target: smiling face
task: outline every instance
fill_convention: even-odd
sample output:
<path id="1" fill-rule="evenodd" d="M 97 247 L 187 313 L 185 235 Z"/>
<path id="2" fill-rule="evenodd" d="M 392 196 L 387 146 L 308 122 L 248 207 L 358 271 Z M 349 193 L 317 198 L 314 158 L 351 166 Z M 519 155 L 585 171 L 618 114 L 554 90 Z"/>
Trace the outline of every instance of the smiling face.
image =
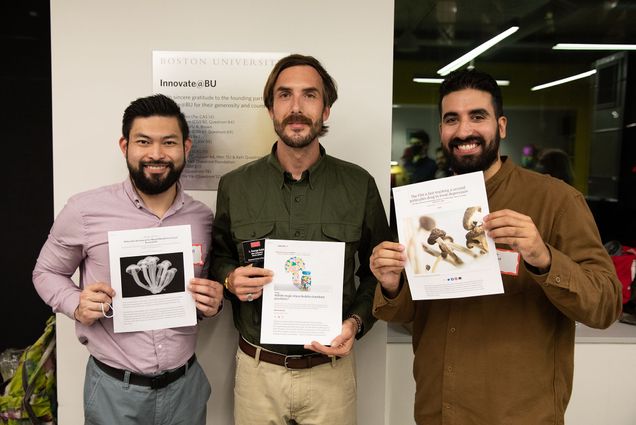
<path id="1" fill-rule="evenodd" d="M 131 178 L 137 190 L 148 195 L 156 195 L 164 192 L 172 188 L 178 180 L 185 165 L 192 143 L 190 139 L 182 140 L 182 133 L 177 118 L 173 117 L 152 116 L 135 118 L 130 131 L 129 139 L 120 138 L 120 147 L 126 158 Z"/>
<path id="2" fill-rule="evenodd" d="M 322 129 L 323 123 L 328 119 L 330 107 L 325 106 L 323 81 L 317 71 L 311 66 L 302 65 L 285 68 L 279 75 L 274 86 L 273 95 L 273 104 L 269 112 L 274 124 L 275 130 L 281 141 L 291 148 L 304 148 L 316 140 Z"/>
<path id="3" fill-rule="evenodd" d="M 493 104 L 492 97 L 488 92 L 472 89 L 464 89 L 449 93 L 442 99 L 441 108 L 440 138 L 442 147 L 452 169 L 455 173 L 460 174 L 477 171 L 484 171 L 486 179 L 494 175 L 501 165 L 499 154 L 500 139 L 505 138 L 507 120 L 505 116 L 497 118 Z"/>

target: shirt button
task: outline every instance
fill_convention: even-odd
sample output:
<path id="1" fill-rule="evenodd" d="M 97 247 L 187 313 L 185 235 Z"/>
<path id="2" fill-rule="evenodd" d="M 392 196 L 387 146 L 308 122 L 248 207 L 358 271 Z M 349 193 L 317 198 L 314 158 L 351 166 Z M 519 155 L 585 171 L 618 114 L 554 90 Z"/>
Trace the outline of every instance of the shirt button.
<path id="1" fill-rule="evenodd" d="M 450 365 L 448 368 L 447 366 L 447 370 L 450 374 L 453 370 L 453 369 Z"/>
<path id="2" fill-rule="evenodd" d="M 456 329 L 457 328 L 452 327 L 451 329 L 450 327 L 450 332 L 453 333 L 455 333 Z"/>
<path id="3" fill-rule="evenodd" d="M 300 231 L 296 231 L 294 234 L 295 237 L 299 237 L 300 235 Z"/>
<path id="4" fill-rule="evenodd" d="M 444 406 L 446 409 L 450 409 L 451 408 L 450 404 L 446 403 L 445 402 Z"/>
<path id="5" fill-rule="evenodd" d="M 560 277 L 558 275 L 555 279 L 556 284 L 557 283 L 560 283 L 561 281 Z"/>
<path id="6" fill-rule="evenodd" d="M 302 199 L 301 196 L 296 196 L 294 199 L 296 203 L 299 203 L 301 200 Z"/>

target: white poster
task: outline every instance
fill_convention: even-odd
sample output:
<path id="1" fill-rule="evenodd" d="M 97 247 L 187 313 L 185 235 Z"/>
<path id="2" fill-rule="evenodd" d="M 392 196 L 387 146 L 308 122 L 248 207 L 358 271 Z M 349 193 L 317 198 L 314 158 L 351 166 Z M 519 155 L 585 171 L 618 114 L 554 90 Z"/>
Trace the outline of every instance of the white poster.
<path id="1" fill-rule="evenodd" d="M 262 305 L 261 342 L 268 344 L 294 344 L 303 345 L 316 341 L 327 346 L 342 330 L 342 301 L 345 242 L 298 241 L 265 239 L 264 267 L 273 271 L 273 281 L 264 287 Z"/>
<path id="2" fill-rule="evenodd" d="M 193 146 L 187 165 L 181 177 L 183 188 L 197 190 L 217 190 L 219 177 L 243 164 L 263 156 L 268 153 L 276 138 L 271 121 L 263 102 L 263 90 L 268 76 L 276 62 L 288 54 L 282 53 L 239 52 L 195 52 L 153 51 L 153 92 L 169 96 L 178 103 L 189 124 Z"/>
<path id="3" fill-rule="evenodd" d="M 193 254 L 190 225 L 175 226 L 108 232 L 111 285 L 117 294 L 113 299 L 114 332 L 145 331 L 159 329 L 196 325 L 196 307 L 192 295 L 187 289 L 188 282 L 194 277 Z"/>
<path id="4" fill-rule="evenodd" d="M 485 235 L 482 219 L 489 211 L 483 173 L 477 172 L 393 188 L 399 241 L 405 246 L 408 259 L 405 267 L 413 300 L 455 298 L 503 293 L 503 286 L 494 241 Z"/>

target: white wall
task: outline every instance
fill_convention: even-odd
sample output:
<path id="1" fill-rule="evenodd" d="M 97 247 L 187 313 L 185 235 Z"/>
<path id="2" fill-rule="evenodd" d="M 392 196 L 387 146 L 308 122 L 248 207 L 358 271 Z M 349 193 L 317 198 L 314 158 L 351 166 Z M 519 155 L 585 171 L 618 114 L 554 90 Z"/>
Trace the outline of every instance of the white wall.
<path id="1" fill-rule="evenodd" d="M 126 176 L 125 164 L 117 146 L 123 110 L 133 99 L 151 94 L 151 50 L 234 51 L 286 51 L 310 54 L 319 58 L 338 83 L 340 98 L 332 109 L 329 136 L 322 141 L 329 153 L 363 166 L 375 176 L 384 201 L 388 205 L 391 116 L 393 5 L 392 0 L 378 0 L 371 3 L 362 0 L 306 2 L 279 0 L 261 2 L 245 0 L 223 1 L 184 0 L 177 2 L 143 0 L 129 1 L 56 0 L 51 2 L 54 187 L 55 212 L 59 212 L 71 194 L 121 180 Z M 220 425 L 231 424 L 233 365 L 236 338 L 228 308 L 220 319 L 209 321 L 202 325 L 197 353 L 212 383 L 213 392 L 209 405 L 208 422 Z M 385 391 L 386 326 L 379 325 L 357 345 L 359 402 L 359 424 L 383 424 Z M 82 424 L 82 388 L 86 351 L 76 340 L 70 319 L 58 318 L 58 367 L 59 421 L 65 425 Z M 195 197 L 213 206 L 215 192 L 195 192 Z"/>

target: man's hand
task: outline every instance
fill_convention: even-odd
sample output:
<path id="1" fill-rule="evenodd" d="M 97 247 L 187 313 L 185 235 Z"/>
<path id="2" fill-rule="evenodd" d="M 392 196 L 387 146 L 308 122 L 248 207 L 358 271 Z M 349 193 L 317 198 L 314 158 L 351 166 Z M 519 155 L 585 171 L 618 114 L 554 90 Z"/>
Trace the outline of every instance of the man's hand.
<path id="1" fill-rule="evenodd" d="M 201 278 L 194 278 L 190 280 L 190 284 L 188 288 L 191 292 L 195 301 L 197 309 L 206 317 L 211 317 L 217 314 L 223 303 L 223 287 L 219 282 Z"/>
<path id="2" fill-rule="evenodd" d="M 534 223 L 530 217 L 508 209 L 493 212 L 484 217 L 484 228 L 489 236 L 497 243 L 506 244 L 510 246 L 514 251 L 518 252 L 526 263 L 531 265 L 543 272 L 549 270 L 551 263 L 551 257 L 550 252 L 545 244 Z"/>
<path id="3" fill-rule="evenodd" d="M 238 267 L 228 275 L 228 283 L 227 287 L 229 291 L 237 296 L 239 300 L 250 302 L 262 295 L 263 286 L 270 283 L 272 280 L 273 272 L 270 270 L 249 265 L 245 267 Z"/>
<path id="4" fill-rule="evenodd" d="M 332 340 L 330 346 L 325 346 L 314 340 L 311 344 L 305 344 L 303 348 L 327 355 L 342 357 L 349 355 L 352 351 L 357 330 L 357 322 L 352 318 L 347 318 L 342 325 L 342 333 Z"/>
<path id="5" fill-rule="evenodd" d="M 111 309 L 112 299 L 115 295 L 115 292 L 109 284 L 101 282 L 86 285 L 80 294 L 80 301 L 74 313 L 74 318 L 81 323 L 87 326 L 91 325 L 97 320 L 103 317 Z"/>
<path id="6" fill-rule="evenodd" d="M 395 297 L 399 290 L 400 278 L 406 262 L 406 255 L 404 246 L 398 243 L 388 241 L 384 241 L 375 247 L 370 258 L 370 268 L 372 272 L 381 285 L 385 293 L 391 297 Z"/>

